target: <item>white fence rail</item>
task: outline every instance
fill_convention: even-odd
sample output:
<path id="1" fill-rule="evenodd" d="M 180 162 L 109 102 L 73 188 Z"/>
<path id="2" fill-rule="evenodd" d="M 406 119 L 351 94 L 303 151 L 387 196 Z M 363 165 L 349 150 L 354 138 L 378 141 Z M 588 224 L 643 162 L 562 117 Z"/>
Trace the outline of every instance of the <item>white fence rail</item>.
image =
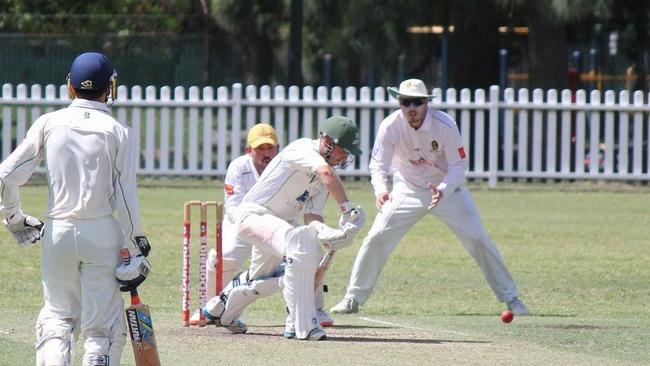
<path id="1" fill-rule="evenodd" d="M 582 179 L 647 180 L 650 176 L 650 151 L 648 144 L 650 129 L 650 108 L 645 102 L 646 97 L 642 92 L 578 91 L 573 96 L 569 90 L 533 90 L 521 89 L 505 89 L 501 97 L 499 87 L 491 87 L 488 92 L 480 89 L 445 90 L 433 89 L 433 105 L 447 112 L 456 119 L 470 159 L 468 178 L 486 179 L 494 187 L 500 178 L 517 179 Z M 354 165 L 342 171 L 342 175 L 367 176 L 369 158 L 375 133 L 381 120 L 397 107 L 397 102 L 388 99 L 384 88 L 327 88 L 268 86 L 257 87 L 234 84 L 231 88 L 221 87 L 189 88 L 119 87 L 117 100 L 111 108 L 116 118 L 132 127 L 140 144 L 139 174 L 149 175 L 224 176 L 229 161 L 243 153 L 247 131 L 254 123 L 265 122 L 275 125 L 282 146 L 300 137 L 315 137 L 320 123 L 331 115 L 345 115 L 358 123 L 361 131 L 361 146 L 363 153 Z M 0 98 L 2 117 L 1 151 L 3 160 L 23 138 L 31 123 L 39 116 L 69 103 L 66 87 L 4 84 Z"/>

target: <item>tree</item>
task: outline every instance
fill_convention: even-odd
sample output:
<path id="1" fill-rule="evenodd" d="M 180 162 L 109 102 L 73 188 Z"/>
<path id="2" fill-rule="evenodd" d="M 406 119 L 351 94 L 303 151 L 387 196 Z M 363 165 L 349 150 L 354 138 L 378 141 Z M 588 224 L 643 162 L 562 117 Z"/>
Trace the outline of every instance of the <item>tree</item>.
<path id="1" fill-rule="evenodd" d="M 251 0 L 212 0 L 212 13 L 216 20 L 217 25 L 227 32 L 235 41 L 231 44 L 235 53 L 241 57 L 241 61 L 244 66 L 245 73 L 243 82 L 255 84 L 271 84 L 283 79 L 284 69 L 278 61 L 285 52 L 280 52 L 286 47 L 283 36 L 288 33 L 286 13 L 286 5 L 284 1 Z"/>

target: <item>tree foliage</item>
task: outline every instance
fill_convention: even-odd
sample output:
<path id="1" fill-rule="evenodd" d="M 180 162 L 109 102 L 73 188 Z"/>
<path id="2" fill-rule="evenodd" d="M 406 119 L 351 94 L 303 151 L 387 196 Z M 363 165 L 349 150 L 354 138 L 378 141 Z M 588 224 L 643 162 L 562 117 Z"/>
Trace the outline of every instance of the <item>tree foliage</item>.
<path id="1" fill-rule="evenodd" d="M 509 48 L 520 69 L 530 75 L 529 87 L 565 88 L 570 49 L 591 47 L 599 50 L 600 63 L 610 62 L 606 54 L 607 35 L 617 31 L 619 52 L 632 62 L 636 72 L 645 80 L 647 50 L 650 46 L 648 20 L 649 4 L 644 0 L 378 0 L 120 0 L 97 2 L 74 0 L 1 0 L 0 33 L 37 34 L 45 38 L 85 37 L 86 41 L 71 41 L 67 46 L 71 52 L 91 46 L 131 59 L 147 59 L 150 67 L 131 74 L 135 78 L 158 69 L 162 74 L 177 75 L 184 69 L 202 74 L 204 83 L 237 81 L 254 84 L 281 84 L 288 80 L 304 80 L 304 84 L 355 85 L 394 85 L 405 77 L 419 77 L 432 86 L 440 86 L 447 79 L 449 86 L 476 88 L 495 84 L 499 77 L 498 48 Z M 501 34 L 496 30 L 501 26 L 528 26 L 530 32 L 523 39 Z M 291 46 L 290 23 L 301 24 L 301 47 Z M 435 25 L 445 29 L 445 33 L 414 33 L 412 27 L 430 27 Z M 291 3 L 302 5 L 301 22 L 291 18 Z M 190 53 L 200 61 L 181 66 L 178 60 Z M 204 40 L 191 43 L 182 41 L 188 34 Z M 301 50 L 301 57 L 286 57 L 291 49 Z M 295 60 L 302 59 L 302 67 L 295 67 Z M 294 67 L 289 66 L 289 59 L 294 60 Z M 133 42 L 143 36 L 141 43 Z"/>

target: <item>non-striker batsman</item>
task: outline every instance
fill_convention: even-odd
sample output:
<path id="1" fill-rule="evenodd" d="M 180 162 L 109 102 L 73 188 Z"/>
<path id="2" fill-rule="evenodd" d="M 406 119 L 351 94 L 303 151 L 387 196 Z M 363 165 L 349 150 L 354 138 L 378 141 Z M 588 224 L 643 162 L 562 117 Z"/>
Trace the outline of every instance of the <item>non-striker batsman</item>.
<path id="1" fill-rule="evenodd" d="M 20 246 L 28 246 L 41 240 L 41 267 L 44 304 L 36 321 L 36 366 L 69 366 L 74 362 L 75 341 L 80 334 L 85 336 L 83 366 L 99 366 L 120 365 L 121 354 L 126 340 L 126 326 L 123 312 L 124 304 L 120 291 L 127 291 L 143 282 L 151 268 L 146 257 L 150 249 L 142 230 L 136 191 L 136 141 L 130 137 L 130 130 L 111 116 L 106 103 L 115 93 L 116 72 L 105 55 L 89 51 L 80 55 L 72 62 L 68 79 L 68 91 L 73 100 L 68 107 L 43 115 L 36 120 L 22 141 L 0 166 L 0 209 L 5 218 L 3 224 L 13 235 Z M 27 182 L 41 160 L 45 161 L 49 193 L 45 223 L 22 212 L 19 187 Z M 126 243 L 131 253 L 130 265 L 122 265 L 120 251 Z"/>

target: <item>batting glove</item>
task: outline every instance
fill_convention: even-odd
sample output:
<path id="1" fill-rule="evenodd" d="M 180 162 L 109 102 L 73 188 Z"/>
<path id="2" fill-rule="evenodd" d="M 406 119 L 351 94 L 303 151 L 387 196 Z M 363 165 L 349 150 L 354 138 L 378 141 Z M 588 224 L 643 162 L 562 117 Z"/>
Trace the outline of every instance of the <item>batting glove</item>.
<path id="1" fill-rule="evenodd" d="M 342 211 L 339 221 L 339 228 L 343 230 L 346 225 L 352 225 L 357 227 L 360 229 L 365 223 L 365 211 L 361 207 L 357 205 L 357 206 L 344 213 Z"/>
<path id="2" fill-rule="evenodd" d="M 19 210 L 9 217 L 6 217 L 3 221 L 4 226 L 12 233 L 18 245 L 22 247 L 30 246 L 36 243 L 41 238 L 44 225 L 45 224 L 33 216 L 25 215 Z"/>
<path id="3" fill-rule="evenodd" d="M 312 225 L 317 229 L 317 238 L 320 242 L 324 246 L 331 250 L 337 250 L 348 246 L 352 244 L 354 238 L 347 235 L 344 231 L 340 229 L 336 229 L 332 228 L 321 222 L 315 221 L 309 224 Z"/>
<path id="4" fill-rule="evenodd" d="M 120 291 L 127 292 L 138 287 L 144 281 L 151 271 L 151 264 L 143 254 L 139 253 L 135 255 L 131 255 L 126 249 L 127 254 L 123 256 L 123 262 L 116 270 L 116 280 L 121 284 Z"/>

